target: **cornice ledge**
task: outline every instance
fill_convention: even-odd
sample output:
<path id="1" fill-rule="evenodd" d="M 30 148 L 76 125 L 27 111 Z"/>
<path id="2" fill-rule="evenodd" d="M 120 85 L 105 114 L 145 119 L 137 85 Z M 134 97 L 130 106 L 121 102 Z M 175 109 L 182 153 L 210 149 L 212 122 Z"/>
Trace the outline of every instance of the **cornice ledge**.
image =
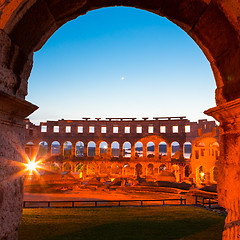
<path id="1" fill-rule="evenodd" d="M 9 94 L 0 90 L 0 123 L 11 124 L 18 124 L 23 125 L 23 120 L 36 110 L 39 108 L 35 105 L 25 100 Z"/>
<path id="2" fill-rule="evenodd" d="M 236 122 L 240 122 L 240 98 L 234 100 L 220 105 L 209 109 L 203 112 L 205 113 L 205 114 L 213 117 L 218 121 L 221 123 L 227 123 Z"/>

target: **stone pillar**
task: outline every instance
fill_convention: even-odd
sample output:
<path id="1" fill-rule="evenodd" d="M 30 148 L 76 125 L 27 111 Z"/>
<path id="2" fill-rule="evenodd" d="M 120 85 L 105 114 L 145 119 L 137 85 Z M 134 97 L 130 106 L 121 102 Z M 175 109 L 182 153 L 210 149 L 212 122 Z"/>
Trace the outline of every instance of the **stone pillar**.
<path id="1" fill-rule="evenodd" d="M 76 146 L 76 143 L 72 143 L 71 155 L 74 156 L 75 156 L 76 152 L 75 150 Z"/>
<path id="2" fill-rule="evenodd" d="M 154 143 L 154 151 L 155 157 L 157 157 L 158 159 L 159 155 L 159 143 Z"/>
<path id="3" fill-rule="evenodd" d="M 15 240 L 18 238 L 17 230 L 21 222 L 23 194 L 23 181 L 22 176 L 17 174 L 23 169 L 23 166 L 19 163 L 24 161 L 23 157 L 24 155 L 25 127 L 23 119 L 38 108 L 22 99 L 17 98 L 0 91 L 0 127 L 1 131 L 0 138 L 0 206 L 0 214 L 1 218 L 0 223 L 0 239 Z"/>
<path id="4" fill-rule="evenodd" d="M 143 145 L 143 157 L 146 158 L 147 156 L 147 144 L 145 142 Z"/>
<path id="5" fill-rule="evenodd" d="M 100 143 L 96 143 L 95 156 L 100 156 Z"/>
<path id="6" fill-rule="evenodd" d="M 135 145 L 131 143 L 131 158 L 135 158 Z"/>
<path id="7" fill-rule="evenodd" d="M 88 153 L 87 151 L 88 149 L 88 143 L 84 143 L 83 156 L 86 157 L 87 157 Z"/>
<path id="8" fill-rule="evenodd" d="M 169 157 L 173 157 L 171 156 L 172 152 L 172 148 L 171 145 L 167 145 L 167 156 Z"/>
<path id="9" fill-rule="evenodd" d="M 123 157 L 123 144 L 119 144 L 119 158 Z"/>
<path id="10" fill-rule="evenodd" d="M 220 122 L 219 133 L 220 131 L 220 156 L 219 163 L 218 186 L 218 197 L 219 205 L 227 209 L 228 213 L 225 221 L 225 225 L 223 235 L 223 240 L 240 239 L 240 191 L 239 193 L 240 185 L 240 99 L 237 99 L 230 102 L 225 103 L 217 107 L 212 108 L 204 112 L 208 115 L 213 116 L 216 120 Z"/>

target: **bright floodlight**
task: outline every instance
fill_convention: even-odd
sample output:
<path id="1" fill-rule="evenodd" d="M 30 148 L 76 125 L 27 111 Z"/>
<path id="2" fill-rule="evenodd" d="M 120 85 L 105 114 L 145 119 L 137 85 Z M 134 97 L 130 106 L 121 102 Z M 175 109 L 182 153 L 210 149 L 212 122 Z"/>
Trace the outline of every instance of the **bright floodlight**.
<path id="1" fill-rule="evenodd" d="M 34 161 L 30 161 L 27 165 L 26 163 L 27 170 L 32 171 L 36 171 L 36 170 L 38 166 L 36 162 Z"/>

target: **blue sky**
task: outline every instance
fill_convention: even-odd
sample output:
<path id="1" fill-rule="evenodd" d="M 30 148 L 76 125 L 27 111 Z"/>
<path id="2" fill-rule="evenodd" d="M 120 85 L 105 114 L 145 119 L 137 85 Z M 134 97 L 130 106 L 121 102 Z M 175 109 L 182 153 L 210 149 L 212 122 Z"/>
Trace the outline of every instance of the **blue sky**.
<path id="1" fill-rule="evenodd" d="M 165 18 L 160 17 L 152 13 L 132 8 L 116 7 L 100 9 L 92 11 L 62 26 L 47 42 L 42 49 L 34 54 L 34 65 L 29 81 L 29 86 L 27 100 L 39 106 L 38 110 L 29 117 L 35 123 L 42 121 L 63 119 L 80 119 L 84 117 L 135 117 L 140 118 L 144 117 L 173 116 L 185 116 L 193 121 L 203 118 L 207 118 L 202 112 L 209 108 L 215 106 L 214 93 L 216 86 L 210 65 L 203 53 L 195 43 L 185 32 Z"/>

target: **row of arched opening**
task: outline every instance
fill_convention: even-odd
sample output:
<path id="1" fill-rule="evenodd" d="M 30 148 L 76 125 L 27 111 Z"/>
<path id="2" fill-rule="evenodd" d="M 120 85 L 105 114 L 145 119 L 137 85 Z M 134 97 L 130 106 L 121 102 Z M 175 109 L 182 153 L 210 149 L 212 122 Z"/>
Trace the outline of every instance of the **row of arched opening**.
<path id="1" fill-rule="evenodd" d="M 159 167 L 155 167 L 154 164 L 150 163 L 144 169 L 142 164 L 138 163 L 134 166 L 130 165 L 131 164 L 126 164 L 122 167 L 117 164 L 119 163 L 115 163 L 111 165 L 110 170 L 110 174 L 117 175 L 134 175 L 138 176 L 142 175 L 146 175 L 148 176 L 161 174 L 163 172 L 168 171 L 174 175 L 176 178 L 179 173 L 179 166 L 175 165 L 171 166 L 172 167 L 168 169 L 166 165 L 162 163 Z M 107 174 L 109 170 L 109 166 L 105 163 L 101 163 L 97 168 L 95 163 L 89 163 L 85 168 L 83 164 L 84 163 L 78 163 L 73 166 L 69 162 L 65 162 L 62 166 L 62 171 L 67 171 L 82 172 L 87 170 L 87 174 L 90 175 L 103 174 Z M 191 173 L 191 169 L 189 165 L 187 165 L 184 169 L 184 173 L 185 177 L 189 177 Z M 55 170 L 56 166 L 56 162 L 51 165 L 52 170 Z M 60 168 L 59 164 L 57 168 Z"/>
<path id="2" fill-rule="evenodd" d="M 99 146 L 98 152 L 97 153 L 96 142 L 90 141 L 85 147 L 82 141 L 76 143 L 75 148 L 70 141 L 66 141 L 63 145 L 63 156 L 67 156 L 74 155 L 78 157 L 83 157 L 85 152 L 87 156 L 91 156 L 93 157 L 100 154 L 100 155 L 110 153 L 114 157 L 118 157 L 121 155 L 126 158 L 131 158 L 133 153 L 135 157 L 143 157 L 144 155 L 144 146 L 142 142 L 137 142 L 134 146 L 129 142 L 125 142 L 120 150 L 120 144 L 115 141 L 111 144 L 110 149 L 106 141 L 101 142 Z M 149 157 L 153 157 L 158 154 L 165 157 L 168 153 L 167 148 L 167 142 L 160 142 L 158 148 L 158 152 L 155 145 L 153 142 L 148 142 L 145 149 L 146 152 L 145 155 Z M 48 150 L 48 143 L 42 140 L 39 144 L 39 148 L 38 152 L 39 156 L 43 156 L 47 154 Z M 57 155 L 61 154 L 61 146 L 58 141 L 54 141 L 51 145 L 51 155 Z M 192 149 L 190 142 L 185 142 L 183 146 L 184 158 L 190 158 L 191 153 Z M 173 155 L 180 150 L 180 144 L 176 141 L 171 144 L 171 155 Z M 25 146 L 30 146 L 34 144 L 32 142 L 28 142 Z M 134 152 L 132 151 L 132 147 L 134 147 Z"/>

